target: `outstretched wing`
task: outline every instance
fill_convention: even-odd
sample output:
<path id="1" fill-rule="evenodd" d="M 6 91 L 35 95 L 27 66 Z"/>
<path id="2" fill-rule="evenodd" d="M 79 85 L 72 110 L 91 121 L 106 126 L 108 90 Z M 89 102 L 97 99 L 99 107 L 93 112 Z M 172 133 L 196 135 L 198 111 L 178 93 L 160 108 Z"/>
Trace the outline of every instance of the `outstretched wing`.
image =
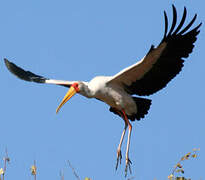
<path id="1" fill-rule="evenodd" d="M 5 64 L 9 71 L 13 74 L 19 78 L 23 80 L 37 83 L 54 84 L 63 86 L 68 87 L 69 87 L 75 82 L 73 81 L 67 81 L 59 80 L 49 79 L 39 75 L 37 75 L 29 71 L 25 71 L 25 70 L 17 66 L 13 63 L 9 61 L 5 58 L 5 60 L 4 58 Z"/>
<path id="2" fill-rule="evenodd" d="M 108 83 L 114 83 L 124 87 L 127 92 L 131 94 L 144 95 L 150 95 L 165 87 L 169 81 L 175 77 L 181 70 L 183 66 L 184 60 L 181 58 L 187 58 L 192 51 L 195 45 L 193 45 L 197 38 L 196 37 L 200 31 L 198 30 L 202 23 L 201 23 L 190 31 L 188 31 L 196 19 L 197 15 L 196 14 L 187 26 L 183 30 L 182 27 L 186 18 L 187 11 L 185 7 L 182 18 L 178 26 L 176 28 L 177 18 L 177 14 L 176 9 L 174 5 L 172 5 L 173 11 L 173 19 L 171 27 L 168 33 L 168 19 L 165 11 L 164 13 L 165 21 L 165 31 L 164 36 L 161 42 L 156 49 L 152 44 L 151 48 L 147 54 L 142 60 L 131 66 L 121 71 L 112 78 Z"/>

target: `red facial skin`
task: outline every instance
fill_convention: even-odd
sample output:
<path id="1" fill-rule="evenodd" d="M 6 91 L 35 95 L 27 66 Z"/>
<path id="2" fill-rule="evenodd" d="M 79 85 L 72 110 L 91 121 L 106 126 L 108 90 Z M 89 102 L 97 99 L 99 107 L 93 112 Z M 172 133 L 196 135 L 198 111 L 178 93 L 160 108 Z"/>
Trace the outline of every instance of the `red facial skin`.
<path id="1" fill-rule="evenodd" d="M 78 83 L 73 83 L 71 86 L 77 91 L 75 92 L 79 92 L 80 90 L 78 86 Z"/>

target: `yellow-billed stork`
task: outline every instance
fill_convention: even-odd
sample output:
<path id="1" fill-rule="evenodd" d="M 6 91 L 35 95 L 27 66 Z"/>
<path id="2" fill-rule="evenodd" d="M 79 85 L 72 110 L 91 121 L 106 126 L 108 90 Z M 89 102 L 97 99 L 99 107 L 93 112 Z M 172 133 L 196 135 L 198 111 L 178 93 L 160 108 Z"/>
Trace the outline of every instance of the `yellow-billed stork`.
<path id="1" fill-rule="evenodd" d="M 57 113 L 63 105 L 74 95 L 78 93 L 88 98 L 95 98 L 104 102 L 110 106 L 110 111 L 120 116 L 125 121 L 125 126 L 117 150 L 117 159 L 116 170 L 122 157 L 121 152 L 121 147 L 127 127 L 129 127 L 126 154 L 126 159 L 125 176 L 127 173 L 129 167 L 131 173 L 129 154 L 129 149 L 132 126 L 129 121 L 139 120 L 147 114 L 151 104 L 151 100 L 132 96 L 135 94 L 141 96 L 148 96 L 158 91 L 166 86 L 168 82 L 176 76 L 181 70 L 183 66 L 184 60 L 183 58 L 187 58 L 194 48 L 194 43 L 199 32 L 199 28 L 202 23 L 190 30 L 189 30 L 196 19 L 197 15 L 196 14 L 190 22 L 182 29 L 186 18 L 187 12 L 186 8 L 184 6 L 183 16 L 178 26 L 176 26 L 177 20 L 177 14 L 175 6 L 172 4 L 173 12 L 173 18 L 171 27 L 168 33 L 168 19 L 165 11 L 164 13 L 165 23 L 165 30 L 163 38 L 160 43 L 156 48 L 152 45 L 149 51 L 142 60 L 124 69 L 115 75 L 113 76 L 98 76 L 94 78 L 89 82 L 79 81 L 69 81 L 49 79 L 24 70 L 6 59 L 5 58 L 5 63 L 10 72 L 17 76 L 19 78 L 28 81 L 39 83 L 54 84 L 69 87 L 69 90 L 56 110 Z"/>

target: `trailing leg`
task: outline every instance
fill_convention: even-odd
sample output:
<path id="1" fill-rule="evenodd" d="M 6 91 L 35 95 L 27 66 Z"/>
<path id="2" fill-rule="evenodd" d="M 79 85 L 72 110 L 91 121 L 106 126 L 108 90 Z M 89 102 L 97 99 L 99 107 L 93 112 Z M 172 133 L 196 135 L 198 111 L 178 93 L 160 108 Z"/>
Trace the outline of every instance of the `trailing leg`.
<path id="1" fill-rule="evenodd" d="M 129 158 L 129 154 L 130 142 L 132 127 L 132 125 L 130 123 L 124 110 L 122 110 L 122 111 L 126 125 L 127 123 L 129 128 L 128 133 L 127 147 L 126 150 L 126 161 L 125 174 L 125 178 L 127 175 L 128 167 L 131 174 L 132 173 L 131 170 L 131 164 L 132 164 Z"/>

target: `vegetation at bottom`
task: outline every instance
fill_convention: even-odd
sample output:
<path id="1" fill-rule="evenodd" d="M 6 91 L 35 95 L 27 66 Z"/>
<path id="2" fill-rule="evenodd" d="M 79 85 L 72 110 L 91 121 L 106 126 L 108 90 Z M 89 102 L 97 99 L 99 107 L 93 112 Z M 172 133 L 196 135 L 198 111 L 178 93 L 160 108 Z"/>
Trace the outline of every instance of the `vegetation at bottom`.
<path id="1" fill-rule="evenodd" d="M 192 151 L 187 153 L 179 159 L 179 160 L 174 166 L 172 170 L 170 175 L 168 176 L 168 180 L 191 180 L 191 178 L 187 178 L 183 175 L 185 174 L 184 162 L 190 159 L 194 159 L 198 157 L 198 152 L 201 150 L 198 148 L 194 148 Z M 0 167 L 0 180 L 6 180 L 6 174 L 10 172 L 7 171 L 7 166 L 10 165 L 10 157 L 9 159 L 7 148 L 5 151 L 5 155 L 3 158 L 3 167 Z M 30 172 L 33 177 L 34 180 L 37 180 L 37 169 L 36 160 L 34 160 L 34 161 L 30 168 Z M 77 180 L 81 180 L 78 174 L 71 164 L 69 160 L 67 162 L 73 173 L 73 175 Z M 60 171 L 60 180 L 66 180 L 62 171 Z M 136 178 L 134 177 L 131 177 L 126 180 L 133 180 Z M 91 178 L 85 177 L 84 180 L 92 180 Z M 153 179 L 156 180 L 158 179 Z"/>

